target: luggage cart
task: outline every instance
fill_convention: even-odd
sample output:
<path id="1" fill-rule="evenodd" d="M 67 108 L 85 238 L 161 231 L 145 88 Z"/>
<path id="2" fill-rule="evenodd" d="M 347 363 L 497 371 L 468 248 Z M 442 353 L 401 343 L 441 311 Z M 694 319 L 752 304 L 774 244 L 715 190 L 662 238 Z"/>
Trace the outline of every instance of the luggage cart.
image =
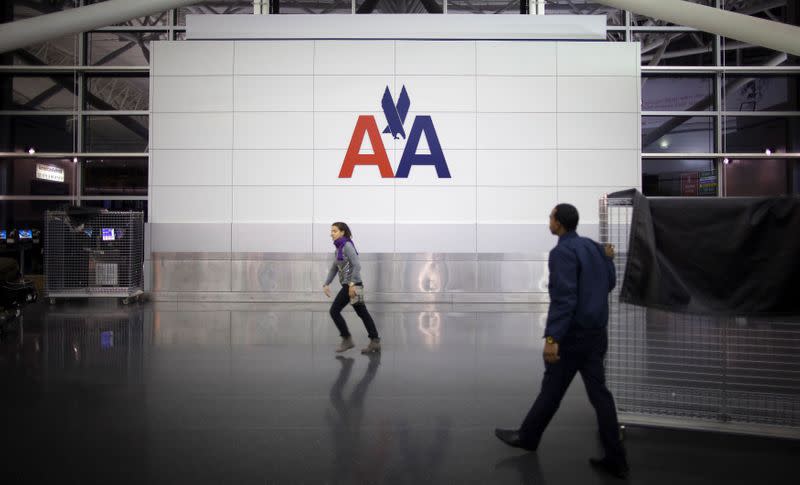
<path id="1" fill-rule="evenodd" d="M 625 426 L 663 427 L 800 439 L 800 322 L 797 318 L 727 317 L 692 315 L 644 308 L 620 302 L 619 294 L 627 261 L 633 202 L 631 198 L 603 198 L 599 200 L 600 242 L 615 244 L 618 287 L 610 294 L 609 350 L 606 363 L 608 384 L 615 398 L 623 434 Z"/>
<path id="2" fill-rule="evenodd" d="M 46 211 L 45 216 L 44 260 L 45 270 L 45 291 L 52 304 L 59 298 L 91 298 L 95 297 L 118 298 L 125 304 L 139 300 L 143 294 L 144 226 L 142 212 L 103 211 L 75 213 L 67 211 Z"/>

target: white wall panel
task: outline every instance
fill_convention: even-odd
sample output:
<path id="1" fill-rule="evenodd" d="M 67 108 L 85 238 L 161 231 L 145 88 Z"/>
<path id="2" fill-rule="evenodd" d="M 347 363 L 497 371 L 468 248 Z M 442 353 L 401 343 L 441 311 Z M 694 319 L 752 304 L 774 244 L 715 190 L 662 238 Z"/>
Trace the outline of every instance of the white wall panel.
<path id="1" fill-rule="evenodd" d="M 238 186 L 233 188 L 233 222 L 237 223 L 248 222 L 303 223 L 311 223 L 312 215 L 312 201 L 313 187 L 257 186 Z"/>
<path id="2" fill-rule="evenodd" d="M 315 150 L 314 155 L 314 185 L 321 186 L 327 185 L 334 186 L 394 186 L 394 178 L 382 178 L 378 167 L 374 165 L 356 165 L 350 178 L 338 178 L 343 164 L 346 150 L 337 149 L 335 150 Z M 387 150 L 387 155 L 391 166 L 395 168 L 394 158 L 395 154 L 394 150 Z"/>
<path id="3" fill-rule="evenodd" d="M 157 223 L 214 222 L 231 222 L 231 187 L 194 186 L 190 187 L 172 187 L 156 186 L 151 188 L 151 197 L 153 201 L 153 206 L 150 210 L 150 222 Z"/>
<path id="4" fill-rule="evenodd" d="M 313 150 L 234 150 L 233 155 L 233 185 L 250 185 L 254 186 L 265 185 L 313 185 Z"/>
<path id="5" fill-rule="evenodd" d="M 352 186 L 348 187 L 314 187 L 314 222 L 329 224 L 335 221 L 345 220 L 349 223 L 374 223 L 391 222 L 394 218 L 394 208 L 395 204 L 393 187 L 363 187 Z"/>
<path id="6" fill-rule="evenodd" d="M 341 41 L 315 41 L 314 71 L 316 75 L 377 75 L 384 74 L 393 75 L 395 71 L 395 47 L 393 41 Z"/>
<path id="7" fill-rule="evenodd" d="M 556 76 L 556 42 L 477 42 L 477 75 L 518 76 Z"/>
<path id="8" fill-rule="evenodd" d="M 151 149 L 228 149 L 232 148 L 233 130 L 233 117 L 231 113 L 153 113 L 152 118 Z"/>
<path id="9" fill-rule="evenodd" d="M 638 102 L 639 77 L 613 77 L 559 77 L 558 96 L 558 111 L 563 112 L 616 112 L 637 113 L 639 109 Z"/>
<path id="10" fill-rule="evenodd" d="M 234 80 L 234 109 L 239 112 L 256 111 L 311 111 L 313 107 L 313 89 L 314 79 L 310 76 L 236 76 Z"/>
<path id="11" fill-rule="evenodd" d="M 314 113 L 314 125 L 313 129 L 315 149 L 341 149 L 346 151 L 350 143 L 359 116 L 364 115 L 374 116 L 378 132 L 381 133 L 386 126 L 386 119 L 382 111 L 343 113 L 337 112 L 322 113 L 320 112 Z M 393 145 L 392 136 L 388 134 L 381 134 L 385 150 L 389 150 Z M 363 141 L 366 147 L 362 153 L 372 153 L 372 149 L 369 144 L 369 139 L 365 134 Z"/>
<path id="12" fill-rule="evenodd" d="M 472 224 L 419 224 L 397 223 L 395 227 L 395 251 L 402 253 L 446 253 L 450 252 L 461 253 L 472 253 L 476 251 L 476 226 Z"/>
<path id="13" fill-rule="evenodd" d="M 234 223 L 232 227 L 232 252 L 251 252 L 256 253 L 273 252 L 296 253 L 311 252 L 311 223 L 300 224 L 284 223 Z"/>
<path id="14" fill-rule="evenodd" d="M 341 222 L 346 222 L 351 229 L 357 249 L 361 253 L 390 253 L 394 251 L 395 237 L 395 233 L 394 224 L 390 222 L 381 224 L 371 223 L 351 222 L 346 218 Z M 342 220 L 338 219 L 320 223 L 314 223 L 313 246 L 313 252 L 320 253 L 334 252 L 335 248 L 330 237 L 330 223 Z"/>
<path id="15" fill-rule="evenodd" d="M 499 223 L 544 224 L 549 222 L 549 215 L 551 210 L 556 204 L 556 187 L 537 187 L 533 188 L 521 187 L 478 187 L 477 203 L 478 223 Z"/>
<path id="16" fill-rule="evenodd" d="M 235 46 L 235 59 L 234 74 L 239 75 L 313 75 L 313 63 L 314 41 L 236 41 Z"/>
<path id="17" fill-rule="evenodd" d="M 314 111 L 364 112 L 380 111 L 382 98 L 387 87 L 389 88 L 396 102 L 399 93 L 394 93 L 394 76 L 316 76 L 314 82 Z"/>
<path id="18" fill-rule="evenodd" d="M 639 172 L 639 154 L 637 150 L 565 150 L 558 153 L 558 178 L 563 184 L 577 186 L 619 185 L 633 187 L 638 187 L 641 183 Z"/>
<path id="19" fill-rule="evenodd" d="M 469 41 L 427 42 L 423 41 L 396 41 L 396 75 L 467 75 L 474 76 L 476 71 L 475 50 L 475 41 Z"/>
<path id="20" fill-rule="evenodd" d="M 477 177 L 478 185 L 491 186 L 555 186 L 557 181 L 557 152 L 553 150 L 477 150 Z"/>
<path id="21" fill-rule="evenodd" d="M 453 186 L 474 186 L 476 182 L 476 150 L 462 150 L 450 149 L 444 151 L 446 163 L 451 176 L 450 178 L 439 178 L 435 166 L 415 165 L 411 167 L 408 178 L 395 178 L 397 186 L 418 186 L 422 185 L 442 187 Z M 395 153 L 399 164 L 401 152 Z"/>
<path id="22" fill-rule="evenodd" d="M 476 104 L 475 89 L 475 76 L 399 76 L 395 82 L 396 88 L 391 92 L 396 104 L 402 88 L 405 85 L 411 103 L 410 109 L 416 113 L 435 112 L 474 112 Z M 412 120 L 406 120 L 409 127 Z"/>
<path id="23" fill-rule="evenodd" d="M 232 97 L 232 77 L 228 76 L 159 76 L 153 78 L 152 112 L 210 112 L 231 111 L 233 106 Z"/>
<path id="24" fill-rule="evenodd" d="M 639 52 L 638 43 L 612 42 L 566 42 L 557 44 L 558 56 L 558 76 L 637 76 L 639 71 Z"/>
<path id="25" fill-rule="evenodd" d="M 557 239 L 550 233 L 548 224 L 477 224 L 477 251 L 481 253 L 521 253 L 545 255 L 555 246 Z M 545 292 L 547 283 L 545 279 L 543 288 Z"/>
<path id="26" fill-rule="evenodd" d="M 482 76 L 477 78 L 477 111 L 482 112 L 527 112 L 532 113 L 541 112 L 550 113 L 556 111 L 557 77 L 514 77 Z"/>
<path id="27" fill-rule="evenodd" d="M 406 139 L 398 138 L 395 142 L 396 150 L 403 151 L 417 115 L 431 116 L 435 133 L 446 156 L 446 149 L 475 149 L 476 145 L 476 113 L 416 112 L 411 110 L 408 114 L 405 125 Z M 421 136 L 417 153 L 430 153 L 425 136 Z"/>
<path id="28" fill-rule="evenodd" d="M 231 251 L 231 231 L 229 223 L 184 223 L 166 222 L 164 223 L 151 223 L 151 231 L 152 249 L 153 253 L 174 252 L 223 253 Z"/>
<path id="29" fill-rule="evenodd" d="M 313 135 L 311 128 L 313 113 L 269 112 L 259 112 L 257 113 L 234 113 L 234 149 L 306 149 L 312 145 Z"/>
<path id="30" fill-rule="evenodd" d="M 226 186 L 231 184 L 231 150 L 151 150 L 151 162 L 150 185 L 155 186 L 161 185 L 168 186 L 191 186 L 214 185 Z"/>
<path id="31" fill-rule="evenodd" d="M 558 140 L 560 149 L 637 149 L 640 142 L 640 116 L 635 113 L 628 114 L 606 113 L 558 113 Z"/>
<path id="32" fill-rule="evenodd" d="M 599 220 L 599 198 L 605 194 L 631 188 L 630 186 L 607 186 L 603 187 L 558 187 L 558 203 L 569 203 L 573 205 L 578 209 L 580 217 L 578 231 L 580 234 L 582 224 L 597 224 Z"/>
<path id="33" fill-rule="evenodd" d="M 397 223 L 426 223 L 430 222 L 457 223 L 474 222 L 476 217 L 476 192 L 474 187 L 432 187 L 396 186 L 397 206 L 396 217 Z"/>
<path id="34" fill-rule="evenodd" d="M 478 113 L 477 145 L 479 149 L 556 149 L 556 113 L 531 114 L 525 113 Z"/>
<path id="35" fill-rule="evenodd" d="M 151 43 L 152 55 L 158 62 L 153 63 L 152 76 L 190 76 L 233 75 L 233 42 L 201 41 L 186 42 L 182 41 L 161 41 Z"/>

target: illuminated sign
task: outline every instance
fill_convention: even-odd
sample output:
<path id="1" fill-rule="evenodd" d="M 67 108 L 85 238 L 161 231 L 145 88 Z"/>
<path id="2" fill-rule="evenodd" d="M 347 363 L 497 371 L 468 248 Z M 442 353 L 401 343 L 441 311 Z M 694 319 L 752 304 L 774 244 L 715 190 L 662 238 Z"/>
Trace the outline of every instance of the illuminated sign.
<path id="1" fill-rule="evenodd" d="M 50 165 L 36 164 L 36 178 L 42 180 L 57 182 L 64 182 L 65 178 L 65 171 L 61 168 Z"/>

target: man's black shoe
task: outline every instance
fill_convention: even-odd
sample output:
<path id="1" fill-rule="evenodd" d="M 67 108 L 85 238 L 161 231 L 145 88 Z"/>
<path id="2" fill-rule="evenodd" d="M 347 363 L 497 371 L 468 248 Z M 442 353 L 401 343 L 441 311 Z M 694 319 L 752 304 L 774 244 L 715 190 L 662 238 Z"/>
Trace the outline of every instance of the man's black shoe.
<path id="1" fill-rule="evenodd" d="M 525 449 L 531 451 L 536 451 L 536 446 L 530 446 L 521 441 L 519 433 L 517 430 L 501 429 L 495 429 L 495 433 L 496 437 L 508 445 L 513 447 Z"/>
<path id="2" fill-rule="evenodd" d="M 603 459 L 590 458 L 589 461 L 590 465 L 595 468 L 603 471 L 617 478 L 622 479 L 628 478 L 629 472 L 629 468 L 627 464 L 621 464 L 613 462 L 605 458 Z"/>

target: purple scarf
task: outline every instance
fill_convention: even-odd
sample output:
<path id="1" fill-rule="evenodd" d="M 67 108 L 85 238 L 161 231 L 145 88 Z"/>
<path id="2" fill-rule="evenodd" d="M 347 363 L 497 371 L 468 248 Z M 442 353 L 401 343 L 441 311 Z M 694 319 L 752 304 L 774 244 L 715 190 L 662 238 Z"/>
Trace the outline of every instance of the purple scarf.
<path id="1" fill-rule="evenodd" d="M 346 243 L 349 242 L 354 245 L 353 246 L 355 250 L 355 246 L 351 239 L 343 236 L 338 239 L 334 240 L 333 242 L 336 248 L 336 258 L 339 262 L 344 260 L 343 249 Z M 356 251 L 357 255 L 358 253 L 357 249 Z"/>

